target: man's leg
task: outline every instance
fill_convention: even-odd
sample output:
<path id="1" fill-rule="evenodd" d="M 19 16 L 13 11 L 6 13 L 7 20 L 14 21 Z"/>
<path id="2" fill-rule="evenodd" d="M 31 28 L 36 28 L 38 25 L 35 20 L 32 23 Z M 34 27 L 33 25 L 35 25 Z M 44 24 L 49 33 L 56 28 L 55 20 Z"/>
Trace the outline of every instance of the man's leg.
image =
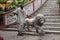
<path id="1" fill-rule="evenodd" d="M 23 29 L 24 25 L 22 24 L 18 24 L 17 31 L 18 29 L 18 37 L 19 35 L 23 36 Z"/>

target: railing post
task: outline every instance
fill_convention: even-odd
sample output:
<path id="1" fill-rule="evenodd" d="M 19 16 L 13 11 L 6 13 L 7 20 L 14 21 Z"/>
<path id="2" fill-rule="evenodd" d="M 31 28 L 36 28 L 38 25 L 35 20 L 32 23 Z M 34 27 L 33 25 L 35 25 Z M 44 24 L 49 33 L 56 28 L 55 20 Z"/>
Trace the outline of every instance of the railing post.
<path id="1" fill-rule="evenodd" d="M 3 23 L 5 27 L 5 15 L 3 15 Z"/>
<path id="2" fill-rule="evenodd" d="M 33 12 L 35 9 L 34 2 L 35 0 L 33 2 Z"/>
<path id="3" fill-rule="evenodd" d="M 42 0 L 41 1 L 41 6 L 42 4 Z"/>

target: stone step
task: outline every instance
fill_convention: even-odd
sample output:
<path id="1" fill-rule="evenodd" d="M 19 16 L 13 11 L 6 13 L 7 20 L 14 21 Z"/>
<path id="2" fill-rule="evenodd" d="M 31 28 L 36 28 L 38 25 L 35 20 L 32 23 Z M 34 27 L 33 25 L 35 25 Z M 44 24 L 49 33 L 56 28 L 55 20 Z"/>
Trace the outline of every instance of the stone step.
<path id="1" fill-rule="evenodd" d="M 43 26 L 44 29 L 60 29 L 60 27 L 55 27 L 47 26 Z"/>
<path id="2" fill-rule="evenodd" d="M 41 13 L 47 13 L 45 14 L 50 13 L 58 13 L 58 10 L 53 9 L 55 10 L 49 9 L 48 11 L 46 10 L 42 10 L 38 11 Z"/>
<path id="3" fill-rule="evenodd" d="M 47 21 L 44 23 L 60 23 L 60 21 Z"/>
<path id="4" fill-rule="evenodd" d="M 47 10 L 47 11 L 52 9 L 53 11 L 55 7 L 56 10 L 54 11 L 57 11 L 59 7 L 60 6 L 51 7 L 50 5 L 49 7 L 47 6 L 48 7 L 43 7 L 42 11 L 43 9 L 44 11 Z"/>
<path id="5" fill-rule="evenodd" d="M 51 4 L 47 3 L 49 4 L 45 4 L 43 8 L 49 8 L 55 7 L 53 8 L 58 7 L 59 7 L 58 4 L 54 3 L 55 4 Z M 52 6 L 53 7 L 51 7 L 51 6 Z"/>
<path id="6" fill-rule="evenodd" d="M 44 27 L 43 25 L 43 29 L 46 30 L 53 30 L 60 31 L 60 27 L 52 27 L 50 26 L 46 27 L 48 26 Z"/>
<path id="7" fill-rule="evenodd" d="M 37 12 L 35 15 L 35 16 L 41 14 L 42 14 L 47 17 L 59 17 L 60 15 L 59 13 L 47 13 Z"/>
<path id="8" fill-rule="evenodd" d="M 60 25 L 51 25 L 53 24 L 49 25 L 45 24 L 41 27 L 60 27 Z M 17 28 L 17 25 L 10 25 L 9 28 Z"/>
<path id="9" fill-rule="evenodd" d="M 52 13 L 47 14 L 49 13 L 43 15 L 48 16 L 60 16 L 60 14 L 58 13 L 54 13 L 56 14 Z"/>
<path id="10" fill-rule="evenodd" d="M 45 4 L 49 5 L 53 5 L 54 3 L 54 5 L 58 5 L 57 2 L 57 1 L 50 1 L 52 2 L 48 2 Z M 53 4 L 51 3 L 53 2 Z M 49 4 L 47 4 L 47 3 L 48 3 Z"/>
<path id="11" fill-rule="evenodd" d="M 49 1 L 45 4 L 49 5 L 53 5 L 54 4 L 55 6 L 57 3 L 57 1 Z M 47 4 L 47 3 L 48 3 L 49 4 Z M 53 4 L 52 4 L 52 3 L 53 3 Z"/>
<path id="12" fill-rule="evenodd" d="M 43 30 L 47 33 L 53 33 L 56 34 L 54 33 L 60 34 L 60 31 L 56 31 L 50 30 Z"/>
<path id="13" fill-rule="evenodd" d="M 11 25 L 7 27 L 9 28 L 17 28 L 18 27 L 17 24 L 15 25 Z"/>
<path id="14" fill-rule="evenodd" d="M 49 23 L 51 25 L 47 25 L 48 23 L 45 25 L 45 27 L 60 27 L 60 23 Z M 53 25 L 52 26 L 52 24 L 53 24 Z"/>
<path id="15" fill-rule="evenodd" d="M 40 11 L 40 13 L 46 13 L 44 14 L 51 13 L 58 13 L 58 9 L 57 11 L 42 11 L 44 10 Z"/>
<path id="16" fill-rule="evenodd" d="M 17 28 L 0 28 L 0 30 L 9 31 L 18 31 Z M 25 28 L 23 31 L 24 32 L 36 32 L 35 28 L 32 28 L 31 31 L 27 31 Z M 40 29 L 39 31 L 41 32 Z"/>
<path id="17" fill-rule="evenodd" d="M 45 13 L 43 12 L 48 13 L 55 13 L 56 12 L 57 14 L 58 10 L 59 9 L 56 10 L 52 9 L 54 10 L 50 9 L 45 10 L 47 9 L 43 10 L 40 11 L 43 13 Z"/>
<path id="18" fill-rule="evenodd" d="M 60 19 L 60 16 L 45 16 L 45 18 L 52 19 L 56 19 L 54 18 Z"/>
<path id="19" fill-rule="evenodd" d="M 50 1 L 54 2 L 52 1 L 57 2 L 56 0 L 55 0 L 48 0 L 48 2 L 52 2 Z"/>
<path id="20" fill-rule="evenodd" d="M 45 4 L 49 5 L 53 5 L 54 3 L 54 5 L 58 5 L 57 4 L 56 2 L 58 1 L 54 2 L 53 0 L 52 2 L 48 2 Z M 47 4 L 47 3 L 48 3 L 49 4 Z M 53 4 L 52 3 L 53 2 Z"/>
<path id="21" fill-rule="evenodd" d="M 44 23 L 44 26 L 60 26 L 60 23 Z"/>
<path id="22" fill-rule="evenodd" d="M 29 35 L 40 36 L 40 34 L 35 32 L 36 31 L 27 32 L 29 31 L 23 31 L 24 35 Z M 0 29 L 0 30 L 5 31 L 15 31 L 16 33 L 17 29 L 15 28 L 3 28 L 5 29 Z"/>
<path id="23" fill-rule="evenodd" d="M 57 26 L 55 27 L 60 26 L 60 24 L 45 24 L 42 26 L 54 26 L 52 27 Z"/>
<path id="24" fill-rule="evenodd" d="M 47 13 L 40 11 L 36 12 L 39 14 L 43 14 L 48 16 L 49 15 L 60 15 L 58 12 L 51 12 L 53 13 L 49 12 L 45 12 Z"/>
<path id="25" fill-rule="evenodd" d="M 46 12 L 48 11 L 45 12 L 39 11 L 35 14 L 44 14 L 46 16 L 60 16 L 60 14 L 57 12 Z"/>
<path id="26" fill-rule="evenodd" d="M 58 4 L 54 3 L 56 4 L 45 4 L 43 8 L 49 8 L 55 7 L 59 7 Z M 51 7 L 51 6 L 52 6 L 53 7 Z"/>
<path id="27" fill-rule="evenodd" d="M 51 28 L 49 27 L 55 28 L 53 27 L 57 28 L 55 27 L 60 27 L 60 25 L 44 25 L 41 27 L 46 28 Z"/>
<path id="28" fill-rule="evenodd" d="M 60 16 L 60 14 L 57 12 L 46 12 L 48 11 L 44 12 L 40 11 L 42 12 L 36 12 L 39 14 L 44 14 L 46 16 Z"/>
<path id="29" fill-rule="evenodd" d="M 48 30 L 44 29 L 44 32 L 47 33 L 60 33 L 60 31 L 52 30 Z M 30 32 L 24 31 L 24 33 L 29 35 L 30 34 L 35 34 L 36 36 L 36 34 L 40 35 L 38 33 L 34 32 Z M 3 30 L 5 31 L 18 31 L 15 29 L 13 30 L 9 29 L 5 29 Z M 4 29 L 1 29 L 0 30 L 2 30 Z"/>
<path id="30" fill-rule="evenodd" d="M 17 31 L 17 28 L 0 28 L 0 30 L 9 31 Z"/>
<path id="31" fill-rule="evenodd" d="M 46 9 L 39 11 L 42 13 L 58 13 L 58 10 L 60 9 L 56 9 L 50 8 L 52 9 Z"/>
<path id="32" fill-rule="evenodd" d="M 43 26 L 46 26 L 44 27 L 48 26 L 49 28 L 49 26 L 58 27 L 60 26 L 60 23 L 54 23 L 50 22 L 52 23 L 46 22 L 45 22 Z M 9 28 L 17 28 L 17 26 L 16 25 L 13 25 L 9 26 Z"/>
<path id="33" fill-rule="evenodd" d="M 42 26 L 42 28 L 47 29 L 60 29 L 60 26 Z M 4 29 L 11 30 L 9 29 L 13 30 L 17 30 L 17 26 L 16 28 L 11 28 L 13 27 L 9 28 L 0 28 L 1 31 L 1 29 L 6 30 Z"/>
<path id="34" fill-rule="evenodd" d="M 60 23 L 60 19 L 56 18 L 50 19 L 47 18 L 45 22 L 48 23 Z"/>
<path id="35" fill-rule="evenodd" d="M 48 22 L 50 18 L 50 20 L 55 21 L 56 20 L 57 21 L 58 20 L 59 22 L 60 16 L 45 16 L 45 18 Z M 32 17 L 35 17 L 37 14 L 32 16 Z M 54 19 L 56 19 L 54 20 Z"/>
<path id="36" fill-rule="evenodd" d="M 47 8 L 52 6 L 53 7 L 58 7 L 58 5 L 55 1 L 55 3 L 51 4 L 53 3 L 46 3 L 43 8 Z"/>
<path id="37" fill-rule="evenodd" d="M 44 24 L 50 25 L 48 24 L 53 25 L 60 25 L 60 23 L 47 23 L 45 22 Z"/>
<path id="38" fill-rule="evenodd" d="M 56 7 L 52 6 L 54 7 L 48 6 L 44 7 L 41 9 L 45 11 L 46 9 L 47 11 L 50 10 L 54 10 L 55 7 L 55 11 L 57 11 L 59 7 L 59 6 Z"/>
<path id="39" fill-rule="evenodd" d="M 45 24 L 41 27 L 60 27 L 60 25 L 54 25 L 50 24 L 50 25 Z M 10 25 L 9 28 L 17 28 L 17 26 L 15 25 Z"/>
<path id="40" fill-rule="evenodd" d="M 47 29 L 60 29 L 60 26 L 42 26 L 42 28 Z M 8 30 L 17 30 L 17 26 L 16 28 L 0 28 L 1 31 L 2 29 L 5 30 L 5 29 Z"/>
<path id="41" fill-rule="evenodd" d="M 46 22 L 56 22 L 60 23 L 60 19 L 56 18 L 58 19 L 46 19 Z"/>

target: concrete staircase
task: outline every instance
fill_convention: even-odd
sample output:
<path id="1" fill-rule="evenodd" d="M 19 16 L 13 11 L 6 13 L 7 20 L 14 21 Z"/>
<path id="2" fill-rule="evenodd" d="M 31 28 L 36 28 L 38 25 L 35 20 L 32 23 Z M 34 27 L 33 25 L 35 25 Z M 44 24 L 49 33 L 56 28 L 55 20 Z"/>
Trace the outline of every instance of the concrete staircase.
<path id="1" fill-rule="evenodd" d="M 48 0 L 48 1 L 41 10 L 36 13 L 40 14 L 44 14 L 45 16 L 46 21 L 43 26 L 44 30 L 47 32 L 59 32 L 60 34 L 60 16 L 58 12 L 58 7 L 57 0 Z"/>

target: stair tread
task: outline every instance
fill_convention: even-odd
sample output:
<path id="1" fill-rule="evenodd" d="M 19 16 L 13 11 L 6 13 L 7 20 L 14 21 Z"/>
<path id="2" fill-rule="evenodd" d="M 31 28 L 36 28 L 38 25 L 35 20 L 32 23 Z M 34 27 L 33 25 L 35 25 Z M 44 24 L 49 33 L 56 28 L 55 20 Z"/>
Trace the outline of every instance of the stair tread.
<path id="1" fill-rule="evenodd" d="M 60 24 L 60 23 L 46 23 L 46 22 L 43 24 Z"/>
<path id="2" fill-rule="evenodd" d="M 13 31 L 17 31 L 17 28 L 0 28 L 0 30 L 7 30 L 10 31 L 8 30 Z"/>
<path id="3" fill-rule="evenodd" d="M 49 26 L 51 27 L 42 27 L 45 28 L 56 28 L 60 29 L 60 27 L 53 27 Z"/>
<path id="4" fill-rule="evenodd" d="M 60 33 L 60 31 L 56 31 L 50 30 L 44 30 L 45 32 L 56 33 Z"/>

